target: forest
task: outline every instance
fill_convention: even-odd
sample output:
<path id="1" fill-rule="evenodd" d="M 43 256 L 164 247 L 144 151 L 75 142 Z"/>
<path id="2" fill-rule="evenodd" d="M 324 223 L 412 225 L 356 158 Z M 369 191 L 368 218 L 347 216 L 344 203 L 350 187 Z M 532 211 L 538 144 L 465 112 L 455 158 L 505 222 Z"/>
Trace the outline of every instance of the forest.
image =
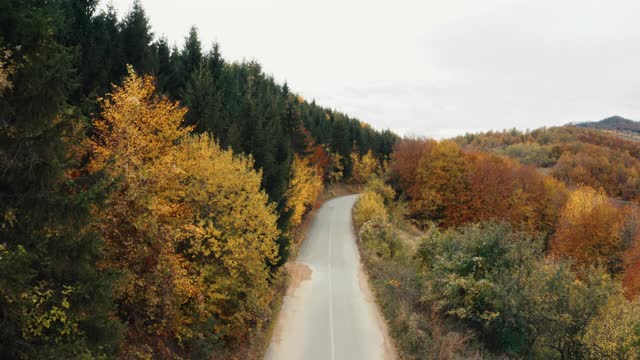
<path id="1" fill-rule="evenodd" d="M 383 312 L 389 324 L 401 359 L 462 359 L 525 358 L 558 359 L 636 359 L 640 357 L 640 314 L 639 285 L 640 213 L 633 190 L 639 159 L 635 143 L 621 140 L 613 134 L 568 126 L 527 132 L 511 131 L 471 134 L 452 140 L 439 141 L 417 138 L 404 138 L 395 143 L 386 174 L 381 178 L 372 177 L 354 208 L 354 221 L 359 233 L 362 254 Z"/>
<path id="2" fill-rule="evenodd" d="M 610 196 L 624 200 L 638 200 L 640 195 L 640 142 L 635 138 L 631 138 L 620 132 L 610 132 L 575 126 L 560 126 L 562 127 L 543 128 L 530 131 L 507 130 L 465 135 L 454 139 L 463 148 L 495 153 L 519 160 L 524 164 L 531 165 L 548 170 L 552 176 L 568 184 L 584 184 L 596 188 L 603 188 Z"/>
<path id="3" fill-rule="evenodd" d="M 0 13 L 0 357 L 15 359 L 102 358 L 242 358 L 243 351 L 265 328 L 276 300 L 294 231 L 327 183 L 366 178 L 361 171 L 380 170 L 382 159 L 387 158 L 397 137 L 392 132 L 375 130 L 363 122 L 305 99 L 264 72 L 257 62 L 225 62 L 218 44 L 203 46 L 194 27 L 179 46 L 169 45 L 169 39 L 155 37 L 140 1 L 120 17 L 112 6 L 100 12 L 98 0 L 27 1 L 1 0 Z"/>
<path id="4" fill-rule="evenodd" d="M 306 99 L 268 74 L 256 61 L 225 61 L 220 44 L 202 44 L 195 26 L 181 40 L 157 37 L 139 0 L 123 15 L 109 5 L 102 11 L 98 0 L 21 1 L 0 0 L 0 359 L 258 359 L 287 281 L 284 264 L 294 256 L 297 238 L 329 184 L 351 184 L 360 194 L 352 213 L 361 258 L 400 359 L 639 359 L 640 351 L 640 143 L 629 120 L 613 117 L 601 126 L 578 124 L 522 131 L 517 129 L 470 134 L 447 140 L 402 137 Z"/>

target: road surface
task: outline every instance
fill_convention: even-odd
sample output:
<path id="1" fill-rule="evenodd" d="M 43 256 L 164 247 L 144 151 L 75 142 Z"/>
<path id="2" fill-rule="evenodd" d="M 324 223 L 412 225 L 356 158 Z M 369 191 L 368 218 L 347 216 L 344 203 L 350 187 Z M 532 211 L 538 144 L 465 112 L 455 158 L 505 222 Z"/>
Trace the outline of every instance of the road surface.
<path id="1" fill-rule="evenodd" d="M 357 198 L 357 194 L 337 198 L 326 202 L 317 212 L 295 263 L 288 264 L 287 267 L 292 276 L 292 281 L 283 303 L 266 356 L 267 360 L 357 360 L 392 359 L 394 352 L 387 338 L 385 325 L 373 299 L 361 266 L 352 228 L 351 209 Z"/>

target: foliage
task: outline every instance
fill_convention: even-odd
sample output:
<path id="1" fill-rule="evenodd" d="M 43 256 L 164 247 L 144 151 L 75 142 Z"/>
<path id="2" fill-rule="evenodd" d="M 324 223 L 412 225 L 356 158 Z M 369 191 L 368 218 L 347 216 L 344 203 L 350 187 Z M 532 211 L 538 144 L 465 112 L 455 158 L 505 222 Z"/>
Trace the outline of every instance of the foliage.
<path id="1" fill-rule="evenodd" d="M 338 153 L 330 153 L 330 162 L 329 167 L 327 173 L 328 180 L 334 183 L 338 182 L 342 180 L 344 176 L 344 166 L 342 162 L 342 156 Z"/>
<path id="2" fill-rule="evenodd" d="M 6 49 L 0 48 L 0 96 L 2 96 L 4 92 L 11 89 L 12 85 L 10 77 L 14 75 L 15 71 L 15 65 L 11 58 L 11 51 Z"/>
<path id="3" fill-rule="evenodd" d="M 215 140 L 204 134 L 186 139 L 184 153 L 187 159 L 182 169 L 187 169 L 188 178 L 183 186 L 186 190 L 185 199 L 190 209 L 191 218 L 185 225 L 185 234 L 177 247 L 191 265 L 190 275 L 196 277 L 202 297 L 194 305 L 201 301 L 203 308 L 188 314 L 188 318 L 196 327 L 196 338 L 203 342 L 213 334 L 224 341 L 241 342 L 255 329 L 261 327 L 269 317 L 271 300 L 273 295 L 269 265 L 276 262 L 278 255 L 275 241 L 278 236 L 277 217 L 274 206 L 268 202 L 268 197 L 260 188 L 261 178 L 260 173 L 253 170 L 253 159 L 235 155 L 229 150 L 222 150 Z"/>
<path id="4" fill-rule="evenodd" d="M 220 340 L 245 338 L 250 326 L 261 326 L 267 313 L 271 294 L 267 264 L 276 262 L 276 215 L 265 194 L 260 191 L 260 174 L 252 171 L 253 161 L 236 157 L 229 151 L 224 151 L 206 135 L 190 138 L 190 128 L 182 125 L 186 110 L 168 99 L 156 96 L 152 77 L 138 77 L 131 69 L 121 88 L 117 86 L 104 102 L 101 117 L 94 122 L 95 131 L 90 172 L 102 172 L 115 186 L 106 208 L 96 214 L 107 243 L 107 256 L 102 266 L 120 270 L 124 275 L 115 288 L 114 296 L 118 305 L 118 317 L 128 322 L 128 333 L 122 351 L 157 357 L 176 356 L 192 347 L 213 346 Z"/>
<path id="5" fill-rule="evenodd" d="M 527 164 L 552 168 L 551 175 L 571 185 L 585 184 L 595 188 L 603 188 L 608 195 L 628 200 L 636 200 L 640 195 L 640 143 L 627 140 L 615 133 L 573 126 L 562 126 L 523 132 L 515 130 L 507 130 L 500 132 L 493 131 L 477 134 L 468 134 L 455 140 L 466 149 L 497 152 L 517 159 Z"/>
<path id="6" fill-rule="evenodd" d="M 435 221 L 445 227 L 489 219 L 508 219 L 513 225 L 524 226 L 531 231 L 542 231 L 548 233 L 552 231 L 566 196 L 566 189 L 561 183 L 541 174 L 531 167 L 525 166 L 507 158 L 485 153 L 468 153 L 461 150 L 454 142 L 444 141 L 433 145 L 431 150 L 425 152 L 419 162 L 413 185 L 403 189 L 411 200 L 410 204 L 413 215 L 416 219 Z"/>
<path id="7" fill-rule="evenodd" d="M 560 256 L 570 256 L 578 266 L 587 266 L 595 264 L 607 265 L 611 270 L 615 270 L 620 266 L 622 246 L 621 232 L 623 223 L 624 212 L 612 204 L 603 190 L 596 190 L 586 186 L 582 186 L 571 192 L 565 206 L 562 210 L 556 231 L 551 241 L 551 253 Z"/>
<path id="8" fill-rule="evenodd" d="M 419 164 L 424 155 L 430 152 L 436 146 L 436 142 L 432 140 L 413 138 L 404 138 L 394 144 L 393 151 L 391 155 L 390 168 L 392 175 L 392 182 L 397 188 L 405 190 L 407 193 L 416 194 L 418 190 L 413 187 L 418 183 L 416 180 L 416 165 Z"/>
<path id="9" fill-rule="evenodd" d="M 362 156 L 356 152 L 352 152 L 350 156 L 352 167 L 352 169 L 350 181 L 355 184 L 365 184 L 371 177 L 376 175 L 376 171 L 379 169 L 379 164 L 373 153 L 369 150 L 366 154 L 362 155 Z"/>
<path id="10" fill-rule="evenodd" d="M 287 209 L 292 211 L 291 220 L 291 224 L 295 226 L 301 223 L 302 217 L 309 207 L 314 205 L 323 188 L 323 184 L 321 170 L 311 162 L 311 159 L 301 157 L 296 154 L 292 167 L 291 178 L 287 192 Z"/>
<path id="11" fill-rule="evenodd" d="M 425 237 L 418 253 L 426 284 L 423 294 L 423 301 L 434 301 L 437 309 L 443 313 L 467 323 L 481 333 L 482 337 L 493 349 L 517 354 L 550 357 L 553 353 L 562 358 L 579 355 L 583 351 L 580 340 L 588 323 L 616 289 L 612 279 L 600 269 L 593 269 L 585 279 L 578 280 L 568 265 L 543 257 L 542 242 L 503 223 L 492 222 L 471 225 L 445 232 L 433 231 Z"/>
<path id="12" fill-rule="evenodd" d="M 384 198 L 379 194 L 372 191 L 365 191 L 360 196 L 353 209 L 353 221 L 356 228 L 360 228 L 365 222 L 371 221 L 377 224 L 385 224 L 388 220 L 388 214 L 384 204 Z"/>
<path id="13" fill-rule="evenodd" d="M 430 152 L 425 153 L 419 162 L 416 171 L 415 184 L 412 191 L 407 194 L 412 198 L 411 207 L 415 216 L 444 221 L 448 224 L 453 224 L 459 221 L 455 217 L 465 205 L 466 200 L 463 196 L 467 195 L 469 167 L 464 154 L 454 143 L 447 141 L 439 142 Z"/>
<path id="14" fill-rule="evenodd" d="M 380 177 L 372 177 L 366 185 L 366 190 L 379 194 L 383 198 L 385 206 L 390 207 L 393 203 L 395 199 L 396 194 L 393 188 L 385 183 Z"/>
<path id="15" fill-rule="evenodd" d="M 395 257 L 399 251 L 400 245 L 398 241 L 393 227 L 390 223 L 385 221 L 377 222 L 374 220 L 370 220 L 362 224 L 358 233 L 358 237 L 365 248 L 375 252 L 378 257 L 386 259 Z"/>
<path id="16" fill-rule="evenodd" d="M 61 30 L 62 20 L 54 7 L 46 2 L 2 1 L 0 16 L 0 103 L 0 359 L 94 358 L 114 356 L 121 326 L 111 315 L 113 310 L 110 293 L 113 280 L 112 271 L 98 271 L 95 265 L 102 255 L 103 238 L 90 227 L 92 206 L 98 207 L 106 192 L 99 184 L 99 179 L 88 176 L 79 170 L 85 149 L 83 143 L 85 124 L 77 110 L 67 101 L 74 91 L 73 50 L 61 43 L 55 33 Z"/>
<path id="17" fill-rule="evenodd" d="M 553 176 L 568 183 L 583 184 L 594 187 L 608 189 L 608 195 L 633 200 L 638 199 L 640 186 L 640 161 L 629 154 L 593 145 L 587 144 L 577 153 L 564 152 L 553 169 Z"/>
<path id="18" fill-rule="evenodd" d="M 395 214 L 387 220 L 380 220 L 381 216 L 373 216 L 361 225 L 358 232 L 359 248 L 378 302 L 386 319 L 398 353 L 404 359 L 453 359 L 484 358 L 483 351 L 471 333 L 464 330 L 457 329 L 444 321 L 439 315 L 421 301 L 424 283 L 414 264 L 412 257 L 413 246 L 403 241 L 398 228 L 402 214 Z M 361 213 L 366 195 L 376 200 L 375 207 L 394 214 L 400 205 L 394 201 L 395 192 L 377 177 L 370 180 L 365 191 L 356 204 L 353 211 L 354 219 L 363 217 Z"/>
<path id="19" fill-rule="evenodd" d="M 528 165 L 537 165 L 543 167 L 549 167 L 555 164 L 555 160 L 552 153 L 552 147 L 548 145 L 541 145 L 537 143 L 515 143 L 496 150 L 497 153 L 512 158 L 516 159 L 522 163 Z"/>
<path id="20" fill-rule="evenodd" d="M 632 302 L 627 300 L 623 295 L 619 294 L 611 297 L 607 303 L 600 309 L 598 315 L 591 320 L 586 329 L 582 342 L 586 348 L 587 358 L 594 359 L 636 359 L 640 357 L 640 305 L 637 300 Z"/>
<path id="21" fill-rule="evenodd" d="M 640 233 L 636 232 L 632 242 L 622 256 L 624 270 L 624 274 L 622 278 L 622 283 L 629 297 L 635 297 L 640 295 Z"/>

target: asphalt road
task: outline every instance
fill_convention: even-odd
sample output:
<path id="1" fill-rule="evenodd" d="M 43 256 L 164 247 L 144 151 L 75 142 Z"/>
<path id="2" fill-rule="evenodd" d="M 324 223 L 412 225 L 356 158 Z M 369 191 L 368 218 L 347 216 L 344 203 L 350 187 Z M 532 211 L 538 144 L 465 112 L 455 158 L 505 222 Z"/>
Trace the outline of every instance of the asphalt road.
<path id="1" fill-rule="evenodd" d="M 292 276 L 292 282 L 283 303 L 266 356 L 267 360 L 358 360 L 388 359 L 396 357 L 387 339 L 385 325 L 374 301 L 361 265 L 352 228 L 351 209 L 358 196 L 353 195 L 336 198 L 327 202 L 320 208 L 315 217 L 295 263 L 288 264 L 287 267 Z"/>

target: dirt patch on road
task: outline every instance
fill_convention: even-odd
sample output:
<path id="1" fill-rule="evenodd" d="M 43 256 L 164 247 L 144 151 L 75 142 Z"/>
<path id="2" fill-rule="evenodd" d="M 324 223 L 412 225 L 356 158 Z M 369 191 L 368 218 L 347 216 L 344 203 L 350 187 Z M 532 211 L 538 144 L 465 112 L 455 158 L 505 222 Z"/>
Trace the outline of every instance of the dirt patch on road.
<path id="1" fill-rule="evenodd" d="M 312 272 L 311 268 L 306 264 L 294 262 L 287 262 L 284 266 L 289 276 L 289 282 L 286 293 L 286 297 L 291 299 L 295 297 L 295 293 L 304 281 L 311 280 Z M 288 322 L 287 315 L 289 315 L 287 311 L 283 311 L 280 308 L 272 335 L 273 341 L 278 345 L 282 339 L 283 328 Z"/>
<path id="2" fill-rule="evenodd" d="M 290 283 L 287 291 L 287 295 L 292 295 L 302 282 L 306 280 L 310 280 L 312 275 L 312 270 L 306 264 L 294 262 L 289 263 L 285 263 L 285 267 L 290 276 Z"/>

